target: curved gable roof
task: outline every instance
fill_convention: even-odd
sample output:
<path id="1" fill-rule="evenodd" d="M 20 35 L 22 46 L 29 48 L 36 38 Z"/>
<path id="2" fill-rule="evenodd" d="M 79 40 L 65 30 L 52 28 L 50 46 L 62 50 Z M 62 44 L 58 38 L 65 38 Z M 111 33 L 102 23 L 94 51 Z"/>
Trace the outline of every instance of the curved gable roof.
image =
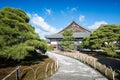
<path id="1" fill-rule="evenodd" d="M 74 20 L 73 22 L 66 27 L 62 30 L 59 32 L 57 33 L 61 33 L 65 30 L 69 29 L 73 30 L 74 33 L 79 32 L 90 32 L 90 31 L 77 24 Z"/>
<path id="2" fill-rule="evenodd" d="M 74 21 L 66 27 L 64 29 L 57 33 L 52 35 L 48 35 L 44 37 L 49 38 L 62 38 L 63 37 L 62 34 L 63 31 L 69 29 L 73 30 L 73 36 L 76 38 L 83 38 L 90 35 L 91 32 L 88 30 L 84 28 L 79 25 Z"/>

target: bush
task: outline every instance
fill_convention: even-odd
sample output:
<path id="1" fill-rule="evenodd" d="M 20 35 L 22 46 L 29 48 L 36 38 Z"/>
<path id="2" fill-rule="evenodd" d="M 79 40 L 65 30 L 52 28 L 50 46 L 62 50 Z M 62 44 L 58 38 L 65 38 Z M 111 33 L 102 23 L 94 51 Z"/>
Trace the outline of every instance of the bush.
<path id="1" fill-rule="evenodd" d="M 103 48 L 103 50 L 108 54 L 106 55 L 113 56 L 111 57 L 117 56 L 116 52 L 109 48 Z"/>
<path id="2" fill-rule="evenodd" d="M 54 50 L 55 49 L 51 46 L 49 46 L 48 45 L 47 50 L 52 51 L 50 50 Z"/>

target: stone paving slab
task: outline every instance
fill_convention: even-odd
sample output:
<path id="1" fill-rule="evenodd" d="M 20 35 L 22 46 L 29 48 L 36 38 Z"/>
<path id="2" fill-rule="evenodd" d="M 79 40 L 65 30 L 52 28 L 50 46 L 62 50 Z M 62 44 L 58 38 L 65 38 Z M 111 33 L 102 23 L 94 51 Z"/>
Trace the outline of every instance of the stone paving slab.
<path id="1" fill-rule="evenodd" d="M 45 53 L 51 58 L 57 58 L 59 63 L 59 67 L 58 72 L 57 72 L 52 76 L 45 79 L 43 80 L 109 80 L 97 71 L 83 63 L 82 63 L 79 61 L 75 59 L 68 57 L 57 54 L 50 52 Z"/>

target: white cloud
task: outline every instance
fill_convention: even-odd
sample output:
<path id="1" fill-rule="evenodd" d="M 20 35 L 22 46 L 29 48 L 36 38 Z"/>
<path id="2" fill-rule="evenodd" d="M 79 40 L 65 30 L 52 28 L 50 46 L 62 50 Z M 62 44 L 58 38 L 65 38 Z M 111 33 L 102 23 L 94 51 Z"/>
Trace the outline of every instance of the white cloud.
<path id="1" fill-rule="evenodd" d="M 57 29 L 50 25 L 45 21 L 43 17 L 42 17 L 37 14 L 29 14 L 28 12 L 28 16 L 30 17 L 30 23 L 35 27 L 35 31 L 41 35 L 42 35 L 42 37 L 49 34 L 49 35 L 54 33 L 58 32 L 58 29 Z"/>
<path id="2" fill-rule="evenodd" d="M 77 8 L 73 7 L 75 8 L 71 8 L 72 13 L 73 11 L 77 11 Z"/>
<path id="3" fill-rule="evenodd" d="M 50 10 L 52 9 L 45 9 L 46 13 L 49 15 L 50 15 L 52 11 Z"/>
<path id="4" fill-rule="evenodd" d="M 96 29 L 101 25 L 104 24 L 109 24 L 107 22 L 103 21 L 96 21 L 93 25 L 89 26 L 88 25 L 88 29 L 93 29 L 91 30 Z"/>
<path id="5" fill-rule="evenodd" d="M 41 31 L 39 28 L 35 28 L 35 32 L 39 34 Z"/>
<path id="6" fill-rule="evenodd" d="M 80 22 L 83 22 L 85 18 L 85 16 L 84 15 L 80 15 L 79 18 Z"/>

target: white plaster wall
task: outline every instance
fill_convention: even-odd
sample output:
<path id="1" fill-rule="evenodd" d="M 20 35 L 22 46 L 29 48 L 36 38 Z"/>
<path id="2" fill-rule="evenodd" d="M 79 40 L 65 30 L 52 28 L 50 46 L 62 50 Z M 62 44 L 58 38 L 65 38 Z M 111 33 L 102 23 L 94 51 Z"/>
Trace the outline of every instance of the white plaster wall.
<path id="1" fill-rule="evenodd" d="M 51 44 L 57 44 L 57 42 L 56 41 L 52 41 Z"/>

